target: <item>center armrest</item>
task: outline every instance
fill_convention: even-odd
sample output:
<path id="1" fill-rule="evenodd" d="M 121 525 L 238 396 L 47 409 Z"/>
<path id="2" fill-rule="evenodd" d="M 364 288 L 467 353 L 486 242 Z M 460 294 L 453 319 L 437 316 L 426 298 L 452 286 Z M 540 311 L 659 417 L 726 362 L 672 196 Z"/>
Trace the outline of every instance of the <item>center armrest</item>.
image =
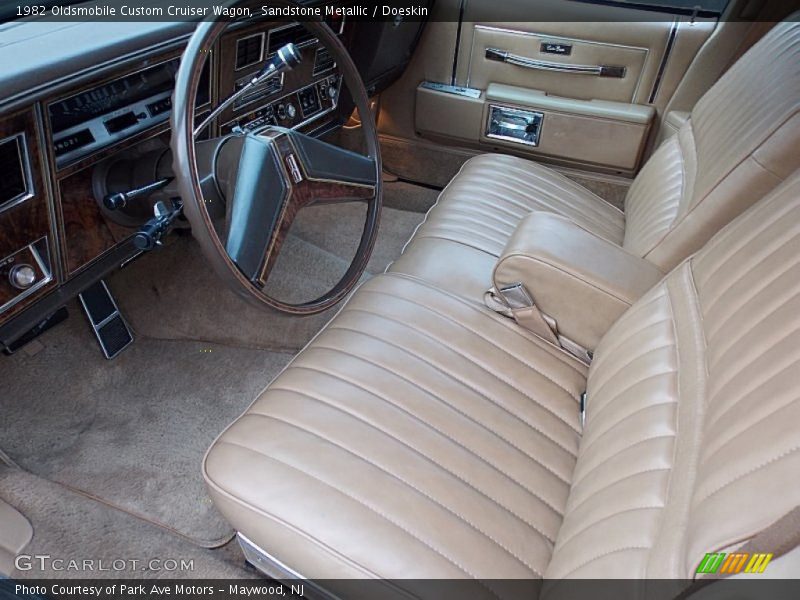
<path id="1" fill-rule="evenodd" d="M 589 350 L 594 350 L 601 338 L 621 314 L 665 275 L 655 265 L 582 228 L 567 218 L 551 213 L 537 211 L 525 217 L 520 223 L 508 242 L 494 269 L 493 284 L 498 290 L 520 283 L 527 289 L 541 312 L 555 320 L 560 334 Z"/>

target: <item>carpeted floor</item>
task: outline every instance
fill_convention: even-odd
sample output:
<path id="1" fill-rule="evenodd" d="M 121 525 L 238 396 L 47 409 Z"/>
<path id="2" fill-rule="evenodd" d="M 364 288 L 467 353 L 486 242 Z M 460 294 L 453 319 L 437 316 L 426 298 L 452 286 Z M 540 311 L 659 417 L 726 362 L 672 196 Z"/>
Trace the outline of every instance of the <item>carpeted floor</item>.
<path id="1" fill-rule="evenodd" d="M 107 362 L 99 352 L 93 335 L 75 304 L 68 320 L 39 338 L 44 348 L 33 357 L 20 352 L 3 360 L 1 373 L 4 385 L 2 440 L 7 455 L 23 469 L 83 492 L 191 538 L 199 545 L 211 547 L 227 542 L 233 532 L 208 499 L 200 473 L 200 459 L 216 435 L 237 416 L 291 358 L 288 354 L 198 342 L 172 342 L 141 337 L 115 360 Z"/>
<path id="2" fill-rule="evenodd" d="M 255 572 L 244 568 L 244 561 L 235 541 L 213 550 L 199 547 L 158 527 L 79 494 L 31 473 L 0 466 L 0 497 L 20 510 L 32 522 L 35 531 L 33 539 L 23 552 L 27 555 L 45 555 L 65 561 L 54 570 L 52 561 L 31 561 L 31 569 L 15 570 L 6 575 L 14 579 L 39 578 L 163 578 L 237 578 L 257 576 Z M 63 568 L 67 560 L 92 559 L 98 568 L 91 572 Z M 111 569 L 113 562 L 121 559 L 125 562 L 115 564 L 120 570 Z M 178 570 L 174 570 L 170 560 L 177 561 Z M 99 560 L 104 561 L 105 571 L 99 568 Z M 150 564 L 153 559 L 162 562 Z"/>
<path id="3" fill-rule="evenodd" d="M 11 357 L 0 357 L 3 417 L 0 427 L 0 447 L 22 470 L 0 467 L 0 495 L 32 519 L 35 531 L 32 547 L 41 552 L 70 554 L 88 537 L 96 557 L 111 557 L 115 551 L 186 555 L 201 557 L 213 577 L 225 577 L 239 553 L 228 541 L 233 532 L 207 497 L 200 469 L 202 456 L 216 435 L 243 411 L 262 389 L 337 310 L 306 318 L 288 317 L 250 306 L 216 280 L 190 235 L 174 235 L 164 248 L 144 256 L 107 280 L 136 337 L 136 342 L 111 362 L 103 358 L 82 313 L 74 303 L 69 320 L 38 338 L 39 353 L 20 352 Z M 288 300 L 305 300 L 331 286 L 343 273 L 356 246 L 363 222 L 362 207 L 344 205 L 307 209 L 295 224 L 269 285 Z M 378 241 L 365 278 L 384 269 L 396 256 L 423 216 L 420 212 L 386 208 Z M 393 206 L 420 206 L 420 198 L 430 197 L 431 190 L 389 183 L 386 197 Z"/>

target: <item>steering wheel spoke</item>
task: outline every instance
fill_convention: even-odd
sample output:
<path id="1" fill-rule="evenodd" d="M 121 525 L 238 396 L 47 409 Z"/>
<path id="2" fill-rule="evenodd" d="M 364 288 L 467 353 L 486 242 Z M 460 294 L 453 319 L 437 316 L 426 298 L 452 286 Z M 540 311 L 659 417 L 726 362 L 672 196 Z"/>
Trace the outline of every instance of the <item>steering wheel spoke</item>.
<path id="1" fill-rule="evenodd" d="M 371 159 L 286 129 L 270 128 L 259 134 L 247 134 L 241 144 L 236 181 L 230 204 L 226 251 L 243 274 L 256 285 L 264 287 L 285 239 L 297 214 L 305 207 L 313 205 L 374 200 L 376 196 L 376 167 Z"/>

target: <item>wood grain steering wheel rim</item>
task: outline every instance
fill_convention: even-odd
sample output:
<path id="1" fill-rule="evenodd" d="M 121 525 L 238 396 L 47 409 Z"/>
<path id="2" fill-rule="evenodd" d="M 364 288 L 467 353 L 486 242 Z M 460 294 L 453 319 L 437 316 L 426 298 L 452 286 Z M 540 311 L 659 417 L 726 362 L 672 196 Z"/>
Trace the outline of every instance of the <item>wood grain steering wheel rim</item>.
<path id="1" fill-rule="evenodd" d="M 283 174 L 290 190 L 285 199 L 274 232 L 270 234 L 259 276 L 247 275 L 228 253 L 225 243 L 220 239 L 206 205 L 194 141 L 195 101 L 203 67 L 215 42 L 229 24 L 222 21 L 205 21 L 200 23 L 188 43 L 177 72 L 171 119 L 173 168 L 184 205 L 184 212 L 192 227 L 193 235 L 218 276 L 239 295 L 252 303 L 294 315 L 306 315 L 321 312 L 337 304 L 356 286 L 367 266 L 378 232 L 382 201 L 381 164 L 378 135 L 363 82 L 349 54 L 336 35 L 322 21 L 309 21 L 302 23 L 331 51 L 361 118 L 361 126 L 365 141 L 372 186 L 356 183 L 346 177 L 314 176 L 301 151 L 296 153 L 298 138 L 304 137 L 275 129 L 264 136 L 254 136 L 267 143 L 274 162 L 280 160 Z M 308 205 L 342 201 L 362 201 L 367 203 L 367 213 L 358 248 L 346 272 L 336 285 L 317 299 L 297 304 L 285 302 L 268 294 L 263 287 L 294 217 L 301 208 Z M 361 156 L 322 142 L 315 142 L 329 147 L 324 152 L 338 151 L 352 159 Z M 273 0 L 270 4 L 290 6 L 295 4 L 286 0 Z M 300 167 L 298 176 L 294 166 Z"/>

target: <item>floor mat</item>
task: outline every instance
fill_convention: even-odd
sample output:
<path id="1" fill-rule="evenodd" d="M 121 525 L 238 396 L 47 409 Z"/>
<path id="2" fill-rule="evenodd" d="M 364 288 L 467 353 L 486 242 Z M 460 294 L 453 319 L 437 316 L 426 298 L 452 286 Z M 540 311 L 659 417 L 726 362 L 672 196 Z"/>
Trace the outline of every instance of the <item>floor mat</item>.
<path id="1" fill-rule="evenodd" d="M 292 357 L 287 354 L 198 342 L 164 341 L 140 338 L 113 361 L 105 361 L 82 314 L 73 306 L 69 320 L 39 338 L 45 348 L 32 357 L 21 353 L 0 359 L 0 378 L 3 382 L 3 416 L 0 434 L 4 451 L 22 468 L 85 493 L 182 534 L 200 545 L 212 547 L 227 541 L 233 532 L 208 499 L 200 469 L 203 454 L 218 433 L 244 410 L 249 403 Z"/>

